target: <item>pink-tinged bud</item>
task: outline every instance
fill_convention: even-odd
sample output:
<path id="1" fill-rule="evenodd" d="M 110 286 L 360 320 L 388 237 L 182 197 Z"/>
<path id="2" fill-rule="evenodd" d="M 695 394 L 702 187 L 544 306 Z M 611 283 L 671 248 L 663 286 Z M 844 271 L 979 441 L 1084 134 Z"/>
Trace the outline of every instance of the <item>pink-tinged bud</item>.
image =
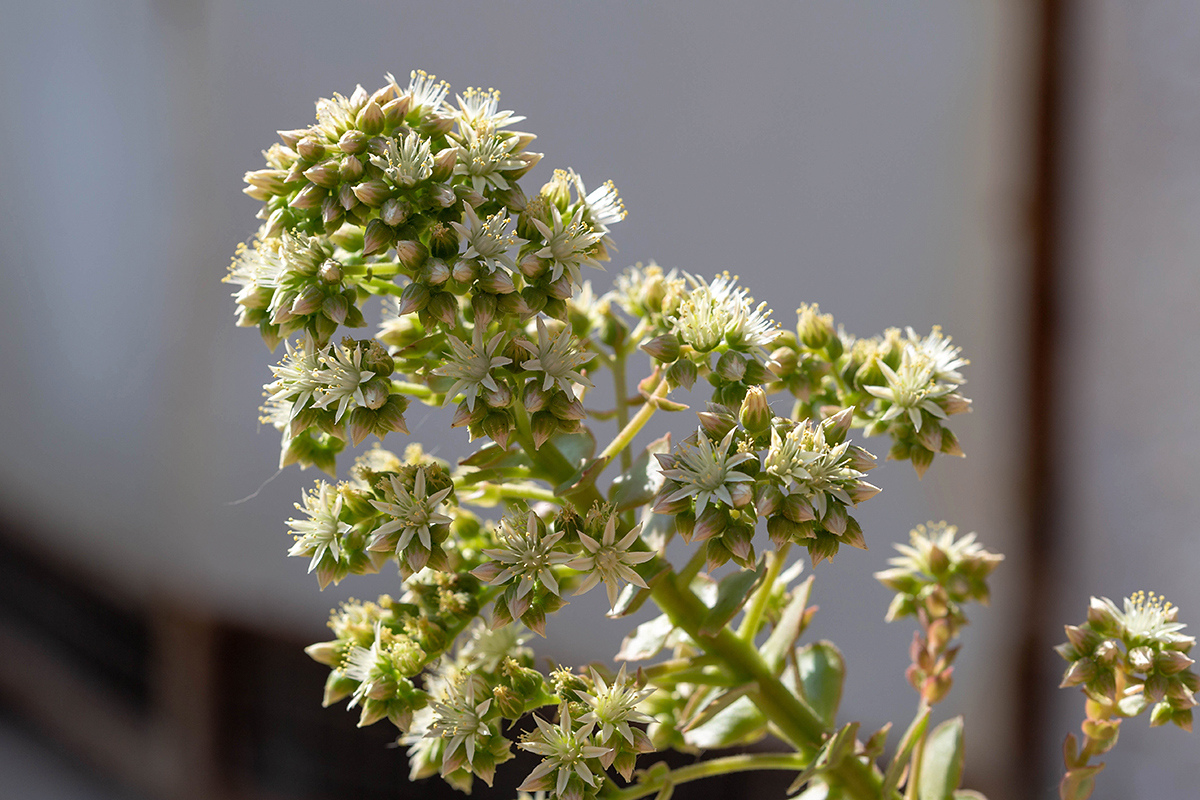
<path id="1" fill-rule="evenodd" d="M 432 293 L 426 311 L 443 324 L 452 325 L 456 322 L 458 314 L 458 301 L 456 296 L 447 292 Z"/>
<path id="2" fill-rule="evenodd" d="M 271 192 L 261 187 L 253 185 L 248 185 L 242 189 L 242 192 L 253 199 L 265 202 L 273 196 Z"/>
<path id="3" fill-rule="evenodd" d="M 720 412 L 706 411 L 697 413 L 701 427 L 710 437 L 719 441 L 736 426 L 736 422 L 730 415 Z"/>
<path id="4" fill-rule="evenodd" d="M 430 192 L 430 199 L 437 205 L 442 208 L 448 208 L 453 205 L 457 201 L 457 197 L 453 190 L 446 186 L 440 185 L 434 185 Z"/>
<path id="5" fill-rule="evenodd" d="M 360 179 L 364 171 L 363 163 L 359 158 L 352 156 L 345 158 L 342 162 L 339 171 L 339 176 L 342 181 L 352 183 Z"/>
<path id="6" fill-rule="evenodd" d="M 349 184 L 340 184 L 337 195 L 338 201 L 344 210 L 349 211 L 359 205 L 359 201 L 354 192 L 354 187 Z"/>
<path id="7" fill-rule="evenodd" d="M 685 541 L 690 543 L 693 537 L 696 518 L 695 515 L 690 510 L 682 511 L 675 515 L 675 530 Z"/>
<path id="8" fill-rule="evenodd" d="M 430 292 L 423 284 L 415 283 L 410 283 L 402 292 L 398 305 L 398 314 L 403 315 L 424 310 L 430 300 Z"/>
<path id="9" fill-rule="evenodd" d="M 244 180 L 252 186 L 266 190 L 271 195 L 285 194 L 289 188 L 285 182 L 287 171 L 275 169 L 261 169 L 261 170 L 245 172 Z"/>
<path id="10" fill-rule="evenodd" d="M 849 457 L 849 466 L 854 469 L 860 472 L 866 472 L 876 467 L 877 463 L 876 457 L 864 449 L 856 445 L 852 445 L 846 450 Z"/>
<path id="11" fill-rule="evenodd" d="M 667 375 L 667 379 L 672 385 L 679 386 L 690 391 L 696 382 L 698 375 L 698 371 L 696 365 L 689 359 L 681 359 L 676 361 L 668 368 Z"/>
<path id="12" fill-rule="evenodd" d="M 364 400 L 364 404 L 368 409 L 376 410 L 383 406 L 389 397 L 391 388 L 390 383 L 386 378 L 376 376 L 367 381 L 362 387 L 362 392 Z"/>
<path id="13" fill-rule="evenodd" d="M 827 506 L 826 513 L 821 522 L 822 526 L 831 533 L 840 536 L 846 532 L 847 520 L 847 514 L 845 508 L 841 503 L 835 502 L 829 502 Z"/>
<path id="14" fill-rule="evenodd" d="M 852 406 L 836 413 L 821 422 L 826 442 L 831 445 L 837 445 L 842 443 L 850 429 L 853 417 L 854 407 Z"/>
<path id="15" fill-rule="evenodd" d="M 325 188 L 332 188 L 338 184 L 340 177 L 340 170 L 338 162 L 331 160 L 327 160 L 316 165 L 304 171 L 304 175 L 313 183 Z"/>
<path id="16" fill-rule="evenodd" d="M 383 201 L 380 210 L 380 217 L 386 225 L 395 227 L 400 225 L 408 218 L 411 213 L 411 206 L 406 202 L 398 200 L 394 198 L 388 198 Z"/>
<path id="17" fill-rule="evenodd" d="M 558 422 L 553 415 L 546 411 L 543 411 L 532 414 L 531 418 L 531 430 L 535 447 L 539 449 L 547 441 L 558 431 Z"/>
<path id="18" fill-rule="evenodd" d="M 409 405 L 407 399 L 398 394 L 390 394 L 386 401 L 376 412 L 376 428 L 388 431 L 396 431 L 409 434 L 404 417 L 404 413 Z"/>
<path id="19" fill-rule="evenodd" d="M 268 218 L 264 226 L 264 238 L 276 238 L 281 234 L 285 226 L 286 214 L 285 209 L 279 208 L 272 212 Z"/>
<path id="20" fill-rule="evenodd" d="M 758 385 L 749 389 L 741 407 L 739 416 L 743 427 L 752 434 L 757 435 L 767 432 L 770 426 L 773 415 L 763 390 Z"/>
<path id="21" fill-rule="evenodd" d="M 524 299 L 520 293 L 513 292 L 497 296 L 497 304 L 498 310 L 501 314 L 520 317 L 523 320 L 531 316 L 533 312 L 529 308 Z"/>
<path id="22" fill-rule="evenodd" d="M 315 184 L 308 184 L 299 191 L 293 199 L 288 203 L 291 207 L 303 210 L 312 210 L 320 207 L 322 203 L 326 198 L 326 191 Z"/>
<path id="23" fill-rule="evenodd" d="M 486 326 L 495 318 L 497 310 L 497 305 L 496 296 L 484 293 L 474 293 L 471 298 L 471 307 L 475 325 Z"/>
<path id="24" fill-rule="evenodd" d="M 711 573 L 722 566 L 729 561 L 732 555 L 721 539 L 714 539 L 708 541 L 705 548 L 705 555 L 706 559 L 705 568 L 707 572 Z"/>
<path id="25" fill-rule="evenodd" d="M 324 294 L 320 287 L 310 285 L 303 290 L 293 301 L 290 309 L 293 314 L 303 316 L 308 315 L 320 308 L 324 298 Z"/>
<path id="26" fill-rule="evenodd" d="M 730 382 L 740 382 L 746 373 L 746 359 L 734 351 L 728 351 L 721 355 L 716 364 L 714 371 L 721 377 Z"/>
<path id="27" fill-rule="evenodd" d="M 506 408 L 512 403 L 512 393 L 505 381 L 497 382 L 497 388 L 495 391 L 485 388 L 483 396 L 486 405 L 492 408 Z"/>
<path id="28" fill-rule="evenodd" d="M 1164 674 L 1169 675 L 1173 675 L 1183 671 L 1195 663 L 1195 661 L 1183 653 L 1175 650 L 1164 650 L 1155 657 L 1155 665 L 1158 670 Z"/>
<path id="29" fill-rule="evenodd" d="M 432 286 L 440 286 L 448 281 L 450 277 L 450 269 L 442 259 L 438 258 L 430 258 L 424 264 L 419 271 L 422 282 Z"/>
<path id="30" fill-rule="evenodd" d="M 475 569 L 470 573 L 484 583 L 490 583 L 504 570 L 504 566 L 494 561 L 488 561 Z"/>
<path id="31" fill-rule="evenodd" d="M 565 273 L 556 280 L 547 285 L 547 292 L 556 299 L 561 300 L 569 300 L 575 291 L 568 275 Z"/>
<path id="32" fill-rule="evenodd" d="M 374 178 L 355 185 L 352 190 L 356 198 L 366 205 L 373 208 L 380 207 L 387 201 L 390 193 L 390 188 L 383 179 Z"/>
<path id="33" fill-rule="evenodd" d="M 326 151 L 326 147 L 324 143 L 318 139 L 312 136 L 308 136 L 299 140 L 296 145 L 296 149 L 298 153 L 304 160 L 313 162 L 324 156 Z"/>
<path id="34" fill-rule="evenodd" d="M 337 666 L 342 656 L 342 645 L 340 641 L 333 641 L 317 643 L 304 648 L 304 652 L 317 662 L 329 666 Z"/>
<path id="35" fill-rule="evenodd" d="M 667 333 L 651 339 L 641 345 L 641 349 L 653 358 L 665 364 L 671 364 L 679 358 L 680 352 L 680 343 L 678 337 L 673 334 Z"/>
<path id="36" fill-rule="evenodd" d="M 334 223 L 340 221 L 344 215 L 344 211 L 341 207 L 336 194 L 332 194 L 325 197 L 321 205 L 321 209 L 322 219 L 327 231 L 335 227 Z"/>
<path id="37" fill-rule="evenodd" d="M 854 505 L 856 505 L 873 497 L 881 491 L 880 488 L 864 481 L 858 481 L 848 492 Z"/>
<path id="38" fill-rule="evenodd" d="M 512 428 L 512 423 L 507 413 L 499 411 L 492 411 L 487 414 L 482 423 L 484 433 L 495 441 L 502 449 L 506 449 L 509 435 Z"/>
<path id="39" fill-rule="evenodd" d="M 930 568 L 935 576 L 944 574 L 951 564 L 948 556 L 944 550 L 936 545 L 931 545 L 928 555 L 928 560 Z"/>
<path id="40" fill-rule="evenodd" d="M 730 489 L 730 493 L 734 508 L 744 508 L 752 502 L 753 498 L 753 491 L 752 484 L 748 483 L 736 483 Z"/>
<path id="41" fill-rule="evenodd" d="M 446 116 L 436 113 L 431 113 L 422 121 L 421 130 L 428 135 L 434 137 L 443 135 L 449 132 L 454 126 L 454 120 L 451 116 Z"/>
<path id="42" fill-rule="evenodd" d="M 522 166 L 514 170 L 505 170 L 507 176 L 512 180 L 519 179 L 528 173 L 542 158 L 544 154 L 532 152 L 523 152 L 516 156 L 517 161 L 522 162 Z"/>
<path id="43" fill-rule="evenodd" d="M 378 104 L 369 100 L 356 117 L 355 124 L 361 130 L 370 135 L 374 135 L 379 133 L 383 130 L 385 123 L 385 118 L 382 110 Z"/>
<path id="44" fill-rule="evenodd" d="M 480 269 L 478 262 L 472 259 L 463 259 L 456 262 L 452 270 L 452 278 L 460 284 L 469 284 L 474 282 L 479 275 Z"/>
<path id="45" fill-rule="evenodd" d="M 440 151 L 434 155 L 434 164 L 431 179 L 437 183 L 443 183 L 450 178 L 457 163 L 458 159 L 459 151 L 457 147 L 451 146 Z"/>
<path id="46" fill-rule="evenodd" d="M 382 109 L 384 116 L 386 126 L 393 129 L 403 124 L 404 119 L 409 109 L 411 97 L 405 94 L 404 96 L 388 101 L 382 105 Z"/>
<path id="47" fill-rule="evenodd" d="M 521 295 L 530 311 L 535 314 L 541 311 L 545 306 L 549 298 L 546 293 L 535 287 L 527 287 L 521 290 Z"/>
<path id="48" fill-rule="evenodd" d="M 769 517 L 775 514 L 783 504 L 784 496 L 779 487 L 772 483 L 768 483 L 760 486 L 755 503 L 757 512 L 760 517 Z"/>
<path id="49" fill-rule="evenodd" d="M 674 500 L 667 499 L 674 490 L 679 488 L 677 484 L 671 486 L 670 492 L 665 485 L 663 490 L 657 497 L 655 503 L 652 509 L 654 513 L 666 515 L 676 515 L 686 512 L 690 512 L 692 505 L 691 497 L 686 497 Z"/>
<path id="50" fill-rule="evenodd" d="M 364 234 L 363 254 L 368 256 L 386 252 L 391 247 L 394 236 L 392 229 L 378 219 L 373 219 L 367 223 Z"/>
<path id="51" fill-rule="evenodd" d="M 515 286 L 511 275 L 501 269 L 497 269 L 487 275 L 480 277 L 477 282 L 478 288 L 489 293 L 498 295 L 511 293 L 515 291 Z"/>
<path id="52" fill-rule="evenodd" d="M 743 525 L 736 525 L 730 527 L 725 533 L 721 542 L 728 548 L 737 562 L 743 565 L 752 558 L 753 548 L 752 544 L 753 534 L 753 529 Z"/>
<path id="53" fill-rule="evenodd" d="M 337 294 L 326 297 L 321 305 L 322 313 L 328 318 L 339 325 L 344 323 L 348 313 L 349 307 L 349 301 L 343 294 Z"/>
<path id="54" fill-rule="evenodd" d="M 347 130 L 339 139 L 338 146 L 344 153 L 355 155 L 363 153 L 367 150 L 368 142 L 370 138 L 366 133 L 356 130 Z"/>
<path id="55" fill-rule="evenodd" d="M 584 420 L 587 415 L 581 402 L 577 399 L 568 399 L 564 392 L 556 392 L 551 398 L 548 409 L 553 416 L 563 420 Z"/>
<path id="56" fill-rule="evenodd" d="M 726 513 L 714 505 L 709 504 L 697 518 L 693 532 L 693 539 L 699 543 L 724 533 L 728 525 L 728 517 Z"/>
<path id="57" fill-rule="evenodd" d="M 467 425 L 472 425 L 481 421 L 487 413 L 487 409 L 485 404 L 478 404 L 476 408 L 471 408 L 467 401 L 462 401 L 457 408 L 452 422 L 451 427 L 461 427 Z"/>
<path id="58" fill-rule="evenodd" d="M 547 391 L 542 388 L 542 382 L 536 378 L 526 383 L 522 395 L 522 404 L 528 412 L 533 413 L 541 411 L 546 407 L 550 400 L 552 393 Z"/>
<path id="59" fill-rule="evenodd" d="M 358 445 L 374 431 L 375 413 L 367 408 L 357 407 L 349 414 L 348 429 L 352 444 Z"/>
<path id="60" fill-rule="evenodd" d="M 428 250 L 420 241 L 404 240 L 396 243 L 395 248 L 398 261 L 405 270 L 416 271 L 423 265 L 428 256 Z"/>
<path id="61" fill-rule="evenodd" d="M 292 149 L 296 149 L 299 141 L 310 133 L 310 129 L 296 129 L 292 130 L 281 130 L 276 132 L 287 147 Z"/>
<path id="62" fill-rule="evenodd" d="M 474 208 L 478 208 L 485 200 L 484 196 L 475 190 L 471 184 L 458 184 L 453 187 L 453 192 L 456 198 L 461 200 L 466 204 Z"/>
<path id="63" fill-rule="evenodd" d="M 536 278 L 546 273 L 549 268 L 549 262 L 536 256 L 532 253 L 528 253 L 518 262 L 518 266 L 523 275 L 531 279 Z"/>
<path id="64" fill-rule="evenodd" d="M 795 523 L 802 523 L 812 521 L 817 519 L 811 505 L 807 499 L 797 494 L 793 494 L 786 497 L 783 504 L 782 513 L 786 518 Z"/>

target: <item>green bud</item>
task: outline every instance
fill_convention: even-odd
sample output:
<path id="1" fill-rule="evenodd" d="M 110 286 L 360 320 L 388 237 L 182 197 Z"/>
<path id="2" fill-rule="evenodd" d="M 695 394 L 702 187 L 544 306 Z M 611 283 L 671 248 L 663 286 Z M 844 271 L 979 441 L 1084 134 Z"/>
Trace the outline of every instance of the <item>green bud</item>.
<path id="1" fill-rule="evenodd" d="M 373 208 L 381 207 L 388 199 L 391 190 L 387 183 L 378 178 L 373 178 L 353 186 L 352 191 L 356 198 L 364 204 Z M 351 161 L 358 161 L 352 157 Z"/>
<path id="2" fill-rule="evenodd" d="M 437 292 L 431 294 L 426 311 L 436 319 L 446 325 L 452 325 L 457 321 L 459 307 L 457 297 L 449 292 Z"/>
<path id="3" fill-rule="evenodd" d="M 381 107 L 374 101 L 370 101 L 357 113 L 355 123 L 358 128 L 365 133 L 373 136 L 379 133 L 384 129 L 385 117 Z"/>
<path id="4" fill-rule="evenodd" d="M 764 433 L 769 430 L 773 415 L 763 390 L 756 385 L 748 391 L 741 407 L 739 416 L 741 423 L 746 430 L 755 435 Z"/>
<path id="5" fill-rule="evenodd" d="M 497 305 L 496 296 L 482 292 L 472 293 L 471 302 L 471 307 L 475 324 L 485 326 L 489 324 L 495 317 L 497 310 Z"/>
<path id="6" fill-rule="evenodd" d="M 339 139 L 338 146 L 344 153 L 356 155 L 366 152 L 370 138 L 366 133 L 356 130 L 347 130 Z"/>
<path id="7" fill-rule="evenodd" d="M 667 374 L 667 379 L 672 385 L 679 386 L 690 391 L 696 382 L 698 375 L 698 371 L 696 365 L 689 359 L 676 360 L 668 369 Z"/>
<path id="8" fill-rule="evenodd" d="M 378 219 L 372 219 L 367 223 L 364 234 L 363 247 L 363 255 L 372 255 L 385 252 L 391 247 L 394 237 L 392 229 Z"/>
<path id="9" fill-rule="evenodd" d="M 324 156 L 326 151 L 325 144 L 315 137 L 307 136 L 297 142 L 296 149 L 300 156 L 307 161 L 314 162 Z"/>
<path id="10" fill-rule="evenodd" d="M 429 230 L 429 247 L 432 255 L 441 259 L 448 259 L 458 254 L 459 248 L 459 236 L 454 227 L 438 222 Z"/>
<path id="11" fill-rule="evenodd" d="M 678 337 L 670 332 L 649 340 L 641 345 L 641 349 L 653 358 L 665 364 L 672 364 L 679 358 L 681 346 Z"/>
<path id="12" fill-rule="evenodd" d="M 411 206 L 406 202 L 392 198 L 388 198 L 383 201 L 380 210 L 380 218 L 386 224 L 393 227 L 398 226 L 404 223 L 411 213 Z"/>
<path id="13" fill-rule="evenodd" d="M 411 283 L 402 290 L 398 307 L 398 314 L 402 316 L 408 314 L 424 310 L 430 301 L 430 290 L 422 284 L 416 283 Z"/>
<path id="14" fill-rule="evenodd" d="M 718 360 L 715 369 L 716 374 L 730 382 L 740 382 L 746 373 L 747 362 L 745 358 L 734 351 L 726 351 Z"/>
<path id="15" fill-rule="evenodd" d="M 457 147 L 450 146 L 440 151 L 434 155 L 434 164 L 431 179 L 436 183 L 443 183 L 450 178 L 457 163 L 459 151 Z"/>
<path id="16" fill-rule="evenodd" d="M 824 348 L 831 340 L 837 338 L 833 326 L 832 316 L 827 314 L 820 314 L 819 306 L 803 304 L 798 310 L 799 318 L 797 330 L 800 341 L 808 348 L 816 350 Z"/>

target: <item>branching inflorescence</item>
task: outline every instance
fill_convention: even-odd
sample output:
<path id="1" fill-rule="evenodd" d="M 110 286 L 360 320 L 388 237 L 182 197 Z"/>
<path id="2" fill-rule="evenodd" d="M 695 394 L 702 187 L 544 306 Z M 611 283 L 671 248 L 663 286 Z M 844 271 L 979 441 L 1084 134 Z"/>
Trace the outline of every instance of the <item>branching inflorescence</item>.
<path id="1" fill-rule="evenodd" d="M 849 547 L 868 547 L 856 508 L 880 490 L 865 478 L 877 461 L 850 433 L 887 438 L 889 458 L 910 461 L 921 476 L 939 454 L 962 455 L 950 418 L 969 409 L 959 349 L 937 328 L 856 339 L 815 306 L 801 305 L 795 330 L 785 330 L 727 272 L 709 279 L 651 264 L 629 267 L 603 295 L 582 276 L 609 259 L 611 229 L 626 213 L 611 181 L 590 192 L 574 170 L 559 170 L 532 196 L 519 183 L 541 158 L 494 90 L 468 89 L 450 102 L 447 84 L 416 70 L 407 82 L 318 101 L 315 125 L 282 132 L 244 191 L 264 203 L 256 236 L 238 249 L 226 280 L 236 285 L 237 324 L 258 329 L 268 346 L 286 351 L 266 386 L 262 418 L 282 434 L 281 465 L 315 466 L 332 476 L 304 494 L 288 527 L 321 587 L 393 564 L 400 576 L 400 596 L 344 603 L 329 621 L 335 638 L 307 650 L 330 670 L 323 703 L 348 702 L 365 726 L 387 719 L 400 730 L 414 780 L 436 774 L 466 792 L 477 778 L 489 783 L 516 746 L 542 758 L 520 788 L 563 799 L 667 797 L 675 784 L 727 771 L 789 769 L 806 798 L 978 797 L 961 790 L 962 720 L 949 720 L 927 734 L 931 708 L 948 693 L 965 603 L 988 600 L 987 577 L 1001 559 L 944 524 L 919 527 L 880 580 L 897 593 L 888 618 L 917 617 L 909 679 L 921 696 L 917 715 L 889 761 L 880 766 L 889 728 L 860 740 L 857 723 L 836 724 L 845 663 L 832 642 L 798 643 L 816 609 L 807 605 L 814 581 L 787 559 L 793 546 L 806 549 L 814 566 Z M 1087 759 L 1111 746 L 1119 719 L 1153 705 L 1152 721 L 1190 726 L 1195 678 L 1174 611 L 1153 598 L 1128 601 L 1124 611 L 1099 600 L 1062 652 L 1072 663 L 1064 683 L 1088 690 L 1087 745 L 1069 744 L 1065 797 L 1083 798 L 1096 769 Z M 653 602 L 663 613 L 630 633 L 616 658 L 637 668 L 538 671 L 528 641 L 567 600 L 604 583 L 613 619 Z M 454 466 L 410 444 L 399 457 L 377 445 L 359 452 L 345 480 L 337 481 L 337 458 L 347 445 L 408 432 L 405 414 L 412 403 L 454 406 L 453 422 L 481 446 Z M 668 395 L 704 379 L 712 398 L 683 442 L 664 437 L 633 453 L 631 444 L 653 414 L 687 409 Z M 770 733 L 790 750 L 729 756 L 673 770 L 659 763 L 637 771 L 638 756 L 669 748 L 691 752 L 748 744 Z M 586 394 L 606 371 L 617 391 L 614 411 L 587 411 Z M 375 337 L 338 336 L 340 329 L 365 329 L 363 309 L 372 295 L 381 299 L 382 319 Z M 615 418 L 621 430 L 600 450 L 587 418 Z M 627 362 L 640 351 L 649 357 L 649 374 L 629 392 Z M 664 555 L 676 533 L 694 552 L 678 569 Z"/>

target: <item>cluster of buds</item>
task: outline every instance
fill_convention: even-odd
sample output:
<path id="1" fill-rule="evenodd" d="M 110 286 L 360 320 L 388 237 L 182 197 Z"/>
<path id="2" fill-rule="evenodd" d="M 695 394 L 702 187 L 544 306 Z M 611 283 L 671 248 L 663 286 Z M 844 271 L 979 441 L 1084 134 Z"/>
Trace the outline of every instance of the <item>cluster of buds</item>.
<path id="1" fill-rule="evenodd" d="M 858 339 L 835 329 L 832 317 L 807 304 L 799 309 L 797 331 L 781 333 L 774 341 L 770 361 L 776 380 L 774 387 L 792 392 L 807 417 L 819 418 L 825 408 L 855 408 L 854 426 L 864 428 L 867 436 L 886 435 L 892 440 L 889 458 L 910 460 L 920 476 L 927 470 L 936 454 L 963 455 L 955 435 L 946 424 L 949 417 L 970 410 L 970 401 L 959 392 L 965 379 L 959 369 L 968 363 L 936 325 L 928 336 L 922 337 L 909 327 L 906 335 L 894 327 L 878 337 Z"/>
<path id="2" fill-rule="evenodd" d="M 271 368 L 275 380 L 264 386 L 266 402 L 262 408 L 262 420 L 282 432 L 280 467 L 295 463 L 325 467 L 349 438 L 356 445 L 372 434 L 382 440 L 388 433 L 395 431 L 407 432 L 405 418 L 408 402 L 404 396 L 392 391 L 393 360 L 379 343 L 373 340 L 356 341 L 349 338 L 320 347 L 310 335 L 303 341 L 287 344 L 287 352 L 279 364 Z"/>
<path id="3" fill-rule="evenodd" d="M 925 703 L 932 705 L 944 698 L 952 684 L 953 663 L 960 647 L 952 645 L 967 621 L 963 605 L 973 601 L 986 605 L 990 599 L 987 578 L 1003 559 L 1002 555 L 989 552 L 978 543 L 974 532 L 957 538 L 957 527 L 942 522 L 919 526 L 910 532 L 910 545 L 895 545 L 902 555 L 889 560 L 892 568 L 876 573 L 875 578 L 896 594 L 888 610 L 887 621 L 915 615 L 922 629 L 915 632 L 910 650 L 912 662 L 906 673 L 909 682 L 920 694 Z"/>
<path id="4" fill-rule="evenodd" d="M 696 433 L 670 454 L 657 455 L 664 479 L 653 511 L 675 516 L 676 529 L 686 540 L 707 542 L 709 570 L 731 559 L 745 568 L 755 564 L 754 529 L 759 518 L 767 519 L 767 532 L 777 548 L 790 541 L 808 549 L 814 564 L 833 557 L 843 543 L 865 550 L 862 529 L 849 510 L 880 491 L 862 478 L 876 464 L 873 455 L 845 440 L 852 414 L 849 408 L 819 423 L 774 417 L 760 388 L 751 388 L 737 411 L 714 405 L 699 415 L 702 422 Z"/>
<path id="5" fill-rule="evenodd" d="M 1068 642 L 1058 646 L 1057 651 L 1069 664 L 1062 682 L 1062 687 L 1081 686 L 1092 701 L 1108 708 L 1113 717 L 1134 717 L 1151 707 L 1151 726 L 1172 723 L 1190 731 L 1196 702 L 1194 694 L 1200 687 L 1197 674 L 1190 669 L 1195 661 L 1187 655 L 1195 644 L 1195 638 L 1181 633 L 1185 625 L 1177 621 L 1178 609 L 1153 593 L 1139 592 L 1125 599 L 1121 608 L 1106 598 L 1091 598 L 1087 621 L 1080 625 L 1066 627 Z"/>

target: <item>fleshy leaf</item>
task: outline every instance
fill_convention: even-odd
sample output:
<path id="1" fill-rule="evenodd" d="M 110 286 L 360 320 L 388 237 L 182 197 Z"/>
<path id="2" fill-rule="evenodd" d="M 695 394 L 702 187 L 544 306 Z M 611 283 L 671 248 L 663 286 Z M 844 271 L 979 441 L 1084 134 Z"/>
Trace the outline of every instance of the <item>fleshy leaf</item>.
<path id="1" fill-rule="evenodd" d="M 614 660 L 629 661 L 636 661 L 651 658 L 659 653 L 663 648 L 674 627 L 667 615 L 663 615 L 641 624 L 623 640 L 620 650 Z"/>
<path id="2" fill-rule="evenodd" d="M 779 622 L 761 649 L 761 655 L 776 677 L 781 674 L 787 661 L 787 657 L 792 651 L 798 638 L 802 634 L 806 621 L 805 611 L 813 582 L 813 576 L 810 577 L 796 588 L 782 614 Z"/>
<path id="3" fill-rule="evenodd" d="M 845 674 L 845 664 L 843 656 L 835 645 L 828 641 L 820 641 L 806 646 L 797 651 L 796 658 L 800 681 L 799 685 L 805 699 L 812 710 L 830 727 L 834 724 L 842 693 Z"/>
<path id="4" fill-rule="evenodd" d="M 953 800 L 953 793 L 960 785 L 964 764 L 963 718 L 959 716 L 942 723 L 931 732 L 923 750 L 918 786 L 918 800 Z"/>
<path id="5" fill-rule="evenodd" d="M 656 454 L 664 454 L 670 452 L 670 433 L 649 443 L 627 471 L 613 479 L 611 499 L 616 503 L 617 511 L 622 511 L 648 503 L 656 496 L 664 481 L 657 459 L 652 457 Z"/>

